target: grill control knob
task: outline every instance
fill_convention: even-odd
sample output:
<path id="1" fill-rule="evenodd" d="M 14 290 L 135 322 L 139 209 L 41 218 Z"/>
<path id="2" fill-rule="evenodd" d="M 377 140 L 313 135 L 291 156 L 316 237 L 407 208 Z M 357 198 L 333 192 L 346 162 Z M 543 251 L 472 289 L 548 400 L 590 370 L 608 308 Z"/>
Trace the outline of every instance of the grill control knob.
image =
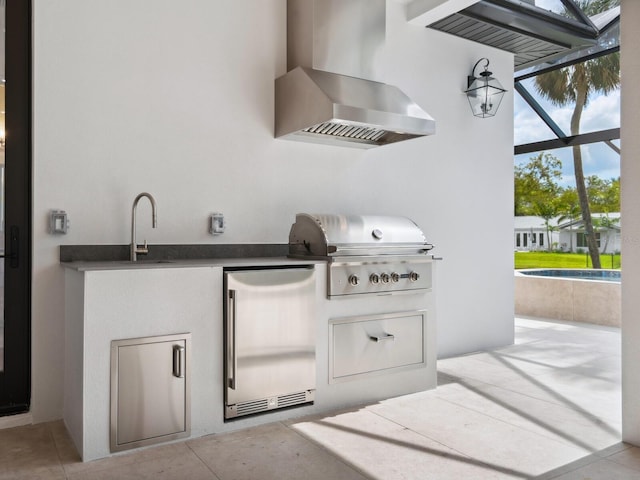
<path id="1" fill-rule="evenodd" d="M 370 275 L 370 281 L 371 283 L 376 285 L 380 283 L 380 276 L 377 274 L 375 273 Z"/>
<path id="2" fill-rule="evenodd" d="M 349 276 L 348 280 L 349 284 L 353 286 L 357 286 L 359 283 L 359 278 L 357 275 L 353 274 Z"/>
<path id="3" fill-rule="evenodd" d="M 387 273 L 382 273 L 380 276 L 382 283 L 386 283 L 385 284 L 390 282 L 390 275 Z"/>
<path id="4" fill-rule="evenodd" d="M 420 278 L 420 276 L 418 272 L 412 271 L 411 273 L 410 271 L 409 277 L 410 281 L 415 282 Z"/>
<path id="5" fill-rule="evenodd" d="M 398 273 L 394 272 L 392 273 L 391 274 L 391 278 L 392 282 L 396 283 L 399 282 L 400 278 L 400 275 Z"/>

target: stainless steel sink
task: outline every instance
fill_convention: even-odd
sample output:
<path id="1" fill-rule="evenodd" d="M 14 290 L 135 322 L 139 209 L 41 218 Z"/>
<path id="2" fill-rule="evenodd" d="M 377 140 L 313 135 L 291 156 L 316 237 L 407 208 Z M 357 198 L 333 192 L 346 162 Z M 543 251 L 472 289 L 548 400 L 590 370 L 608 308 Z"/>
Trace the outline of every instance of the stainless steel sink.
<path id="1" fill-rule="evenodd" d="M 160 259 L 158 260 L 135 260 L 137 261 L 128 260 L 118 261 L 117 263 L 125 265 L 145 265 L 164 264 L 168 264 L 175 263 L 175 261 L 173 260 Z"/>

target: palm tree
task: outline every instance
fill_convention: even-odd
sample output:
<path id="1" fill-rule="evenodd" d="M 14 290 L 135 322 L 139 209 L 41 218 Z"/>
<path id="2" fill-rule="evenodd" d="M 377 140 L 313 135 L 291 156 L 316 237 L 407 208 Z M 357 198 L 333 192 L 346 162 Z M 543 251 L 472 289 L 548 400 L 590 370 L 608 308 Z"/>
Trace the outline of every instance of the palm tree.
<path id="1" fill-rule="evenodd" d="M 590 93 L 598 92 L 606 95 L 620 86 L 619 53 L 616 53 L 596 58 L 537 76 L 535 80 L 535 87 L 537 92 L 558 106 L 574 105 L 570 126 L 572 135 L 578 135 L 580 131 L 580 122 L 583 111 L 588 102 Z M 584 175 L 582 162 L 581 147 L 577 145 L 573 147 L 574 171 L 579 202 L 583 220 L 589 253 L 594 268 L 601 268 L 599 253 L 594 232 Z M 619 0 L 580 0 L 575 2 L 586 14 L 590 16 L 619 5 Z"/>

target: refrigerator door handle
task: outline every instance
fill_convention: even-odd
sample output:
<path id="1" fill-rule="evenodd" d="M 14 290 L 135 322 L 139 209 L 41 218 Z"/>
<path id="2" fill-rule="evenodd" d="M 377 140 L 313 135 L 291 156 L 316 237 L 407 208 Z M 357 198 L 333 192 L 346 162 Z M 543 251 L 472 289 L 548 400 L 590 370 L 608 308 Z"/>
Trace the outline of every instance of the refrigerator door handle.
<path id="1" fill-rule="evenodd" d="M 236 290 L 228 290 L 227 317 L 227 343 L 229 347 L 227 351 L 227 371 L 228 389 L 236 390 L 237 386 L 236 382 L 237 370 L 237 355 L 236 332 L 236 310 L 237 306 L 236 301 L 237 294 Z"/>

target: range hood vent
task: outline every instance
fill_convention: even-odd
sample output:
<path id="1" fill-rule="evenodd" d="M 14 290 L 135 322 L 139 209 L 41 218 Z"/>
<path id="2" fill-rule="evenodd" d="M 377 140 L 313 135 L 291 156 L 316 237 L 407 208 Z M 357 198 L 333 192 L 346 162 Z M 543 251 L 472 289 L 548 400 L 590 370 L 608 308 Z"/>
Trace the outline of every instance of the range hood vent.
<path id="1" fill-rule="evenodd" d="M 319 143 L 366 148 L 384 145 L 435 133 L 435 122 L 432 117 L 396 87 L 374 80 L 378 75 L 376 61 L 384 44 L 385 18 L 385 0 L 288 0 L 287 7 L 288 73 L 276 79 L 275 132 L 276 137 Z"/>
<path id="2" fill-rule="evenodd" d="M 374 142 L 379 141 L 386 132 L 385 130 L 367 126 L 360 126 L 352 125 L 331 121 L 329 122 L 325 122 L 315 126 L 306 128 L 302 130 L 304 132 L 338 136 L 348 138 Z"/>

